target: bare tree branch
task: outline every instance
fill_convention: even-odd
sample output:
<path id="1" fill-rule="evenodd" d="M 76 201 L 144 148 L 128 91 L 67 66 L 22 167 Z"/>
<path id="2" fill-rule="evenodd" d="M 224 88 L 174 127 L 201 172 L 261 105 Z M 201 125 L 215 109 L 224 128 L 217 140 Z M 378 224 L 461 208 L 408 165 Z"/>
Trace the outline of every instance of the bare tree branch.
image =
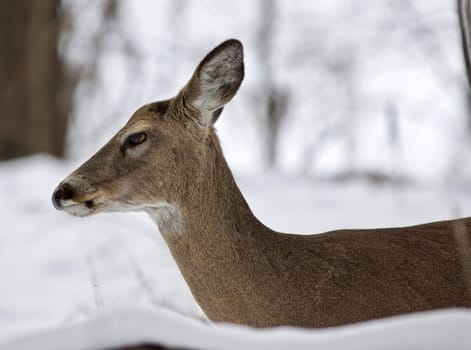
<path id="1" fill-rule="evenodd" d="M 470 0 L 457 0 L 459 20 L 460 26 L 461 38 L 466 69 L 467 76 L 469 87 L 471 87 L 471 63 L 470 59 L 471 55 L 471 47 L 470 42 L 471 32 L 470 28 L 471 16 Z"/>

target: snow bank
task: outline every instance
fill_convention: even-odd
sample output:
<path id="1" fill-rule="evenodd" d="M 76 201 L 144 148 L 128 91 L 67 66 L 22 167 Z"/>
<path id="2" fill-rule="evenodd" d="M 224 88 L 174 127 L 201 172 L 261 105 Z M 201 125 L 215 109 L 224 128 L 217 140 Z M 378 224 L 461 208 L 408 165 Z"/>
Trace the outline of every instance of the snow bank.
<path id="1" fill-rule="evenodd" d="M 471 310 L 450 309 L 397 317 L 348 326 L 319 330 L 309 330 L 290 328 L 281 328 L 260 330 L 228 324 L 215 325 L 203 323 L 167 310 L 157 309 L 153 311 L 139 310 L 123 310 L 110 313 L 77 325 L 57 328 L 21 337 L 0 346 L 0 350 L 61 350 L 65 349 L 78 350 L 106 349 L 141 344 L 158 344 L 175 348 L 200 349 L 255 349 L 317 349 L 347 349 L 351 350 L 386 349 L 425 349 L 429 350 L 456 349 L 470 349 Z"/>

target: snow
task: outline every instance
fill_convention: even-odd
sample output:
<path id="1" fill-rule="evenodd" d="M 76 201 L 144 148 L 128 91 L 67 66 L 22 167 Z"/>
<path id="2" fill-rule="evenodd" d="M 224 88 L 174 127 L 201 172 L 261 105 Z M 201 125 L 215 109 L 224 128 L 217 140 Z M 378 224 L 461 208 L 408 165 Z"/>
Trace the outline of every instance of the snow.
<path id="1" fill-rule="evenodd" d="M 140 344 L 161 344 L 172 348 L 197 349 L 244 349 L 249 350 L 270 349 L 274 350 L 291 348 L 299 350 L 308 349 L 346 349 L 350 350 L 387 349 L 425 349 L 430 350 L 455 349 L 469 349 L 469 329 L 471 329 L 471 311 L 467 310 L 453 309 L 403 316 L 348 326 L 319 330 L 296 329 L 287 327 L 259 330 L 246 327 L 226 324 L 212 325 L 200 322 L 167 310 L 157 309 L 152 311 L 146 310 L 120 310 L 97 317 L 90 321 L 75 325 L 57 328 L 19 338 L 0 346 L 0 350 L 28 350 L 32 349 L 63 350 L 100 350 Z"/>
<path id="2" fill-rule="evenodd" d="M 208 326 L 194 319 L 204 319 L 204 315 L 194 301 L 154 223 L 145 214 L 131 213 L 103 214 L 83 219 L 75 218 L 53 209 L 50 199 L 53 188 L 79 163 L 63 161 L 42 155 L 0 163 L 0 273 L 2 280 L 0 287 L 0 345 L 13 341 L 7 349 L 28 349 L 27 344 L 58 341 L 56 347 L 50 344 L 43 349 L 60 349 L 64 338 L 79 339 L 73 345 L 84 350 L 93 339 L 105 342 L 139 339 L 158 339 L 169 342 L 176 341 L 215 342 L 213 349 L 236 338 L 243 342 L 268 342 L 272 344 L 294 341 L 299 342 L 300 348 L 311 341 L 320 346 L 340 348 L 346 344 L 366 349 L 365 344 L 390 344 L 392 349 L 400 344 L 421 344 L 422 348 L 439 348 L 449 331 L 458 348 L 463 344 L 464 329 L 471 321 L 469 313 L 453 311 L 380 322 L 328 331 L 303 332 L 292 330 L 258 332 L 240 328 Z M 471 198 L 466 187 L 430 187 L 389 185 L 377 186 L 362 182 L 323 182 L 304 177 L 268 173 L 249 177 L 237 177 L 237 181 L 256 215 L 272 228 L 285 232 L 312 233 L 348 227 L 402 226 L 466 215 L 471 212 Z M 25 335 L 47 329 L 30 337 Z M 180 332 L 195 336 L 185 338 Z"/>

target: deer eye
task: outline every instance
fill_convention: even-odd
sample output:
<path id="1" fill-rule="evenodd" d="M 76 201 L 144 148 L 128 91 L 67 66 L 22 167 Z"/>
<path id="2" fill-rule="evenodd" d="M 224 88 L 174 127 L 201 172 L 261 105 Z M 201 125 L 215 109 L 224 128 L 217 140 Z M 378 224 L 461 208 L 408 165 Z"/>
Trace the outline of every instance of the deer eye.
<path id="1" fill-rule="evenodd" d="M 125 144 L 126 146 L 131 148 L 143 143 L 144 142 L 147 140 L 147 134 L 144 132 L 140 132 L 131 135 L 127 138 Z"/>

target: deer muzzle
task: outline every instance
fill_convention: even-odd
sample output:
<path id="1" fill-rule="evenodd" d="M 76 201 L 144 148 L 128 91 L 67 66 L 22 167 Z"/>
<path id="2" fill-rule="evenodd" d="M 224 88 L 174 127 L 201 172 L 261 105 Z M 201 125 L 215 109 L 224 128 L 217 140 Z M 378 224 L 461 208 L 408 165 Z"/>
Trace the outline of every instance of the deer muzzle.
<path id="1" fill-rule="evenodd" d="M 97 210 L 97 206 L 102 205 L 101 201 L 104 193 L 89 185 L 87 181 L 83 181 L 80 177 L 72 177 L 65 180 L 53 191 L 52 198 L 52 205 L 58 210 L 63 210 L 72 215 L 81 217 L 89 215 Z"/>

